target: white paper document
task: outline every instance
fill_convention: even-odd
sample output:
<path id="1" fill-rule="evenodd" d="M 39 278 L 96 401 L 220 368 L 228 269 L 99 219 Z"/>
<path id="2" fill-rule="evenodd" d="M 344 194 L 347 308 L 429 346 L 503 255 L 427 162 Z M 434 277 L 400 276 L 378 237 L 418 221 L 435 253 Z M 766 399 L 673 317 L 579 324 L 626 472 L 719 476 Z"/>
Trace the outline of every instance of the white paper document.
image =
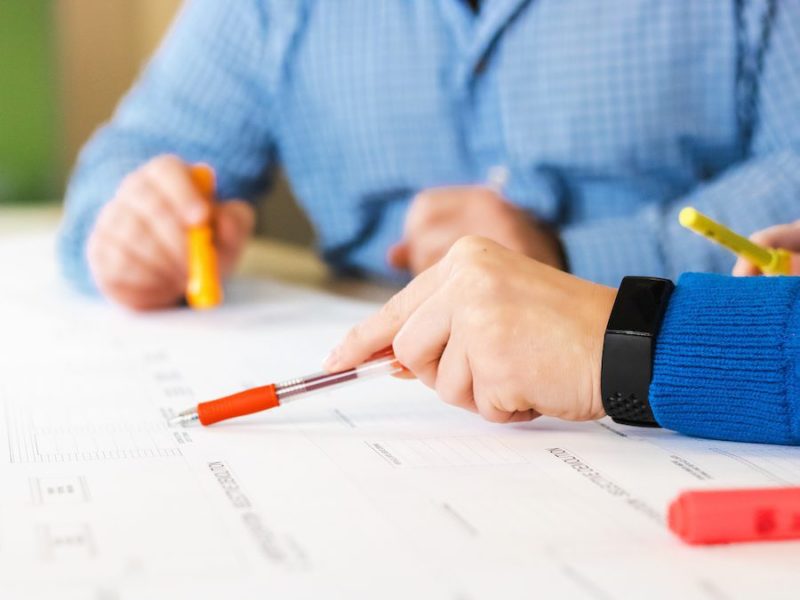
<path id="1" fill-rule="evenodd" d="M 510 598 L 680 598 L 684 599 L 797 598 L 800 594 L 800 542 L 699 548 L 687 547 L 665 529 L 666 506 L 682 489 L 800 484 L 800 449 L 691 439 L 666 431 L 623 427 L 610 422 L 571 424 L 543 418 L 528 424 L 501 426 L 445 405 L 418 382 L 390 379 L 369 381 L 261 414 L 206 428 L 169 427 L 166 419 L 196 402 L 316 370 L 326 353 L 350 325 L 375 307 L 276 284 L 243 280 L 232 282 L 224 308 L 199 314 L 184 309 L 139 316 L 72 293 L 57 277 L 50 238 L 36 237 L 0 241 L 0 597 L 110 600 L 208 598 L 441 598 L 451 600 Z"/>

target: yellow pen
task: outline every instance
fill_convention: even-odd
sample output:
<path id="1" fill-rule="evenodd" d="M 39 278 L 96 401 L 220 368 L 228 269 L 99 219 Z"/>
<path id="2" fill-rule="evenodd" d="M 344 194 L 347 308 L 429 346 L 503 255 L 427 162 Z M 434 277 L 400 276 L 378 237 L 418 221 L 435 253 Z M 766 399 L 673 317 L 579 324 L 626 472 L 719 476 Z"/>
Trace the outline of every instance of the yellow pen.
<path id="1" fill-rule="evenodd" d="M 679 220 L 681 225 L 715 242 L 757 266 L 766 275 L 790 275 L 790 254 L 787 250 L 767 248 L 759 245 L 727 228 L 691 207 L 686 207 L 679 213 Z"/>
<path id="2" fill-rule="evenodd" d="M 187 302 L 193 309 L 205 309 L 212 308 L 220 304 L 224 298 L 219 276 L 216 250 L 213 239 L 213 216 L 207 222 L 190 228 L 187 235 L 188 255 L 188 279 L 186 293 Z M 207 201 L 212 213 L 215 191 L 215 177 L 213 169 L 209 166 L 204 164 L 197 164 L 190 168 L 190 174 L 197 189 Z"/>

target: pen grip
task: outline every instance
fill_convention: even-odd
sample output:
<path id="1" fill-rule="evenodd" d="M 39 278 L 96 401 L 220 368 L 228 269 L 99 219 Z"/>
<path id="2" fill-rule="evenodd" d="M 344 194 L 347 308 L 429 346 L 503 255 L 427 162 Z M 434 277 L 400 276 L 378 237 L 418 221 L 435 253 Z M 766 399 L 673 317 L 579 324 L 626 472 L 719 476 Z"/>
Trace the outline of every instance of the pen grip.
<path id="1" fill-rule="evenodd" d="M 251 389 L 215 400 L 198 404 L 197 409 L 198 418 L 201 424 L 205 426 L 221 421 L 274 408 L 280 405 L 275 385 L 272 384 Z"/>

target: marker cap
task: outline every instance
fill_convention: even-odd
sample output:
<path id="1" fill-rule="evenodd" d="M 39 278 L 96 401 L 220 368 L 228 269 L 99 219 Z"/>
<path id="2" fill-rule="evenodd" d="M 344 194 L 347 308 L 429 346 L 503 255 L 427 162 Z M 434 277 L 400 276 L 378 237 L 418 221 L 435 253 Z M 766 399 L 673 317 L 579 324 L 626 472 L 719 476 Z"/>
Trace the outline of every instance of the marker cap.
<path id="1" fill-rule="evenodd" d="M 691 491 L 682 493 L 669 507 L 668 520 L 669 528 L 682 539 L 691 544 L 717 544 L 748 541 L 767 541 L 771 540 L 800 539 L 800 487 L 787 488 L 773 488 L 725 490 Z"/>

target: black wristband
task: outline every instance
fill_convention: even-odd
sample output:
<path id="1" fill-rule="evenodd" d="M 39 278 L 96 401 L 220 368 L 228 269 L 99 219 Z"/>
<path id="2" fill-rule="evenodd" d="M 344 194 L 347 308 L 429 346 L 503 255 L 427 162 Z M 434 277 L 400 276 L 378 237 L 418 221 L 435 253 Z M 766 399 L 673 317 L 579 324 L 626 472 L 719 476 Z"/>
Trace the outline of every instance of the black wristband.
<path id="1" fill-rule="evenodd" d="M 606 412 L 615 422 L 630 425 L 658 427 L 649 403 L 649 391 L 652 375 L 655 342 L 674 284 L 666 279 L 642 277 L 625 277 L 621 282 L 605 333 L 601 371 L 601 388 L 603 405 Z"/>

